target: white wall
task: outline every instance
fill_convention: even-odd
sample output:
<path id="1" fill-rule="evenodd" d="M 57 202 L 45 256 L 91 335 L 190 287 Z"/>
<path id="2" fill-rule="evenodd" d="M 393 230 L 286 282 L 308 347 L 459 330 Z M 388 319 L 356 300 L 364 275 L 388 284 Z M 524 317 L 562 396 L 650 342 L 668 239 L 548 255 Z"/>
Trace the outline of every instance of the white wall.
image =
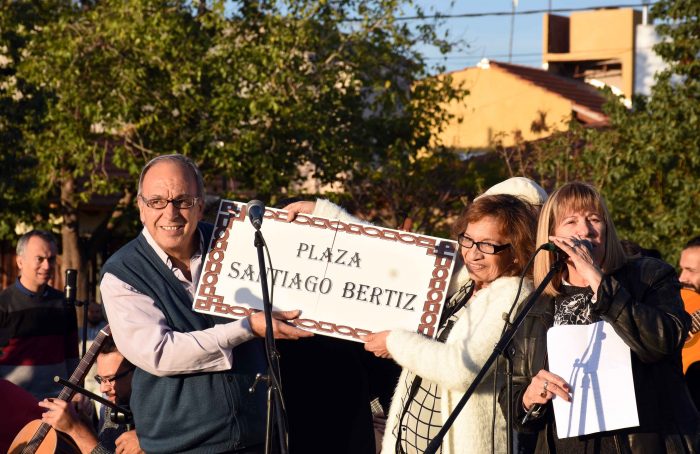
<path id="1" fill-rule="evenodd" d="M 636 31 L 635 54 L 635 61 L 634 94 L 650 95 L 651 87 L 655 84 L 654 76 L 657 72 L 664 69 L 666 65 L 661 58 L 653 50 L 654 44 L 660 42 L 660 38 L 656 32 L 653 25 L 636 25 Z"/>

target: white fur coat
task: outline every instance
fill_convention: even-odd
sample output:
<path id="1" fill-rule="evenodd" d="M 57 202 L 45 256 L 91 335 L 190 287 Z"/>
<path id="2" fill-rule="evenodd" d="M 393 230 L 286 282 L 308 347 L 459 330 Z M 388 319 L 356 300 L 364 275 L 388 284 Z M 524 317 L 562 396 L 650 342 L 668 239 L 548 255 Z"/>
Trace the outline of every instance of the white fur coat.
<path id="1" fill-rule="evenodd" d="M 402 399 L 407 395 L 406 377 L 408 368 L 422 378 L 439 384 L 441 392 L 441 416 L 444 421 L 451 413 L 491 353 L 500 336 L 504 322 L 501 314 L 508 312 L 517 292 L 519 277 L 501 277 L 487 287 L 475 293 L 461 313 L 444 344 L 429 339 L 417 333 L 398 330 L 392 331 L 387 339 L 387 347 L 395 361 L 404 368 L 393 397 L 382 445 L 382 454 L 394 454 L 397 427 Z M 442 444 L 444 454 L 463 454 L 467 453 L 484 454 L 491 452 L 491 433 L 493 409 L 493 367 L 478 387 L 446 436 Z M 495 453 L 506 452 L 505 420 L 497 404 L 496 411 Z M 523 300 L 532 290 L 531 283 L 525 282 L 519 300 Z"/>
<path id="2" fill-rule="evenodd" d="M 395 330 L 387 337 L 387 347 L 395 361 L 404 368 L 393 397 L 382 444 L 382 454 L 394 454 L 397 427 L 402 398 L 407 395 L 406 378 L 408 369 L 425 379 L 439 384 L 441 389 L 441 414 L 443 421 L 449 416 L 493 350 L 503 328 L 502 314 L 509 310 L 517 292 L 519 277 L 503 277 L 494 281 L 486 288 L 474 294 L 459 316 L 444 344 L 429 339 L 415 332 Z M 491 441 L 493 410 L 493 367 L 478 387 L 443 440 L 443 454 L 487 454 L 491 452 Z M 318 198 L 313 215 L 338 219 L 346 222 L 364 222 L 350 215 L 341 208 L 326 200 Z M 495 453 L 506 453 L 505 420 L 497 404 L 495 419 Z M 469 273 L 459 259 L 450 283 L 448 295 L 452 294 L 469 280 Z M 520 304 L 533 289 L 531 282 L 525 281 L 519 299 Z M 502 381 L 497 384 L 497 390 L 501 387 Z"/>

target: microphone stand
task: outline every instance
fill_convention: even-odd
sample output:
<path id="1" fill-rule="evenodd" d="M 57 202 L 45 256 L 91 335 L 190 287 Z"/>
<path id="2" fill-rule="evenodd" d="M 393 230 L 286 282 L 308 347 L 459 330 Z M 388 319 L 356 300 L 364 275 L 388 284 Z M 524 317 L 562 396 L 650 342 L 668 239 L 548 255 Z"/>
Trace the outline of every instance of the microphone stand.
<path id="1" fill-rule="evenodd" d="M 469 399 L 488 371 L 499 356 L 505 352 L 507 348 L 521 324 L 534 305 L 537 300 L 556 273 L 560 271 L 561 267 L 565 264 L 568 257 L 564 254 L 556 253 L 556 259 L 552 264 L 547 274 L 541 283 L 525 301 L 520 312 L 516 317 L 512 324 L 508 325 L 500 339 L 495 346 L 493 351 L 463 396 L 457 404 L 454 410 L 445 421 L 443 426 L 438 433 L 431 441 L 424 452 L 424 454 L 435 454 L 446 434 Z M 511 402 L 508 402 L 508 407 L 511 408 Z M 512 427 L 512 420 L 510 424 Z"/>
<path id="2" fill-rule="evenodd" d="M 281 380 L 278 357 L 273 333 L 272 316 L 272 305 L 269 298 L 267 278 L 263 249 L 265 242 L 260 230 L 256 228 L 254 244 L 257 250 L 263 298 L 263 305 L 266 325 L 265 342 L 265 347 L 268 363 L 268 376 L 257 375 L 251 391 L 253 391 L 256 384 L 260 381 L 266 381 L 268 385 L 265 454 L 272 454 L 272 442 L 275 431 L 279 438 L 279 454 L 288 454 L 287 433 L 287 428 L 284 411 L 284 406 L 280 386 Z"/>
<path id="3" fill-rule="evenodd" d="M 102 397 L 94 393 L 58 376 L 55 376 L 53 381 L 70 388 L 77 392 L 86 396 L 108 407 L 113 410 L 113 420 L 117 420 L 115 422 L 124 424 L 127 426 L 127 430 L 133 430 L 133 415 L 130 410 L 122 406 L 117 405 Z"/>
<path id="4" fill-rule="evenodd" d="M 88 320 L 88 307 L 89 303 L 80 302 L 76 300 L 75 305 L 79 307 L 79 306 L 83 306 L 83 312 L 82 335 L 82 353 L 81 357 L 85 356 L 87 349 Z"/>
<path id="5" fill-rule="evenodd" d="M 82 338 L 82 352 L 81 357 L 85 356 L 87 349 L 87 334 L 88 312 L 88 303 L 79 301 L 76 297 L 77 293 L 77 278 L 78 270 L 74 269 L 66 269 L 65 274 L 65 285 L 64 287 L 65 303 L 73 306 L 77 308 L 77 307 L 83 306 Z"/>
<path id="6" fill-rule="evenodd" d="M 506 409 L 506 430 L 507 454 L 512 454 L 513 450 L 513 422 L 512 407 L 509 402 L 512 400 L 513 388 L 513 362 L 511 357 L 506 354 L 502 354 L 506 362 L 506 395 L 507 395 L 509 404 Z M 509 320 L 505 321 L 509 326 L 510 324 Z"/>

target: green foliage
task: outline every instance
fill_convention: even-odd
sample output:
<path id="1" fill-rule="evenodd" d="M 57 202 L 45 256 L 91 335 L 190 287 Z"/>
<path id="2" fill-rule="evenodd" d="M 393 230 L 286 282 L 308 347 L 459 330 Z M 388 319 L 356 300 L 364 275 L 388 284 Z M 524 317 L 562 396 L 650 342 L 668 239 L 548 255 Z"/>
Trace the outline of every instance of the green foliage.
<path id="1" fill-rule="evenodd" d="M 700 62 L 697 57 L 700 53 L 700 23 L 698 19 L 700 15 L 700 4 L 693 0 L 666 0 L 655 3 L 652 9 L 652 16 L 660 21 L 657 27 L 658 32 L 663 38 L 668 38 L 655 46 L 654 50 L 670 65 L 669 72 L 682 76 L 686 76 L 691 80 L 700 80 Z"/>
<path id="2" fill-rule="evenodd" d="M 628 112 L 618 106 L 611 114 L 611 130 L 600 133 L 590 144 L 601 160 L 607 157 L 612 163 L 602 181 L 601 188 L 608 198 L 621 236 L 635 241 L 646 247 L 658 248 L 669 262 L 676 263 L 681 248 L 690 237 L 698 234 L 700 223 L 700 213 L 697 208 L 697 195 L 700 191 L 698 176 L 700 172 L 700 137 L 697 133 L 700 110 L 698 81 L 675 85 L 669 83 L 665 77 L 660 77 L 650 98 L 637 100 L 634 112 Z"/>
<path id="3" fill-rule="evenodd" d="M 18 68 L 18 74 L 45 94 L 45 113 L 40 117 L 37 131 L 26 131 L 27 152 L 36 157 L 41 170 L 38 183 L 44 194 L 50 193 L 58 183 L 72 177 L 81 183 L 77 189 L 84 202 L 93 194 L 115 193 L 124 182 L 108 173 L 110 161 L 131 175 L 135 174 L 144 160 L 153 154 L 180 150 L 191 138 L 191 111 L 196 108 L 185 87 L 197 75 L 192 58 L 201 53 L 189 35 L 196 32 L 193 18 L 183 7 L 173 6 L 162 8 L 162 2 L 150 1 L 96 2 L 94 7 L 82 8 L 70 1 L 62 15 L 36 32 L 26 49 L 26 54 Z"/>
<path id="4" fill-rule="evenodd" d="M 393 157 L 383 165 L 370 169 L 364 169 L 365 175 L 361 182 L 341 195 L 344 205 L 362 212 L 365 218 L 393 228 L 403 228 L 445 237 L 451 236 L 450 228 L 454 219 L 475 195 L 482 193 L 485 189 L 502 180 L 504 176 L 502 164 L 490 155 L 467 158 L 440 148 L 429 152 L 422 153 L 412 161 L 405 161 L 401 156 Z"/>
<path id="5" fill-rule="evenodd" d="M 415 50 L 419 42 L 433 43 L 447 53 L 450 47 L 429 22 L 414 30 L 394 19 L 408 2 L 396 0 L 284 1 L 261 2 L 121 0 L 81 1 L 47 0 L 31 2 L 2 2 L 0 54 L 7 59 L 0 74 L 0 128 L 3 170 L 2 203 L 17 209 L 0 212 L 0 235 L 9 235 L 16 220 L 44 222 L 52 215 L 74 223 L 76 210 L 98 195 L 127 196 L 143 163 L 157 154 L 176 152 L 187 154 L 200 164 L 207 178 L 236 182 L 237 195 L 271 198 L 298 190 L 309 168 L 321 183 L 338 183 L 361 211 L 369 212 L 375 203 L 358 195 L 379 197 L 383 218 L 394 217 L 393 210 L 406 210 L 380 188 L 399 186 L 410 175 L 422 184 L 408 188 L 416 205 L 432 198 L 434 175 L 454 169 L 455 157 L 431 152 L 439 146 L 432 137 L 448 117 L 441 104 L 465 95 L 451 86 L 449 78 L 429 78 L 430 69 Z M 420 225 L 430 228 L 432 221 Z"/>
<path id="6" fill-rule="evenodd" d="M 256 14 L 247 11 L 248 17 L 208 17 L 209 23 L 218 30 L 211 53 L 207 55 L 207 66 L 217 71 L 212 77 L 218 80 L 212 94 L 213 140 L 203 154 L 205 161 L 220 172 L 224 168 L 226 173 L 264 198 L 270 198 L 280 191 L 287 193 L 297 191 L 299 182 L 308 175 L 302 172 L 312 168 L 311 176 L 323 183 L 339 183 L 358 209 L 366 214 L 373 210 L 378 197 L 387 217 L 393 217 L 398 208 L 377 182 L 398 183 L 393 179 L 416 173 L 415 161 L 447 117 L 440 103 L 463 96 L 463 92 L 452 87 L 449 79 L 428 78 L 428 68 L 414 48 L 418 41 L 435 41 L 434 29 L 426 27 L 415 37 L 405 24 L 393 21 L 402 2 L 356 0 L 336 2 L 301 1 L 270 3 Z M 431 189 L 423 187 L 422 191 L 429 195 Z"/>
<path id="7" fill-rule="evenodd" d="M 611 128 L 592 135 L 589 145 L 600 169 L 599 186 L 608 199 L 621 236 L 636 241 L 645 247 L 659 249 L 669 263 L 677 263 L 680 249 L 690 237 L 698 234 L 700 227 L 700 211 L 697 204 L 697 196 L 700 191 L 700 136 L 697 132 L 700 125 L 700 68 L 696 58 L 700 50 L 700 4 L 685 0 L 665 0 L 655 4 L 652 11 L 656 18 L 661 21 L 657 29 L 664 40 L 654 48 L 670 66 L 658 76 L 650 97 L 637 97 L 630 112 L 618 103 L 610 103 L 609 108 Z"/>
<path id="8" fill-rule="evenodd" d="M 11 2 L 3 1 L 0 10 L 0 143 L 2 147 L 0 154 L 0 239 L 13 236 L 16 222 L 22 219 L 29 220 L 41 204 L 37 199 L 25 197 L 35 186 L 36 157 L 26 151 L 27 143 L 24 134 L 36 131 L 38 121 L 45 112 L 41 90 L 30 84 L 17 73 L 17 67 L 26 52 L 26 47 L 36 29 L 44 26 L 54 20 L 61 14 L 60 2 L 49 1 L 41 2 Z"/>

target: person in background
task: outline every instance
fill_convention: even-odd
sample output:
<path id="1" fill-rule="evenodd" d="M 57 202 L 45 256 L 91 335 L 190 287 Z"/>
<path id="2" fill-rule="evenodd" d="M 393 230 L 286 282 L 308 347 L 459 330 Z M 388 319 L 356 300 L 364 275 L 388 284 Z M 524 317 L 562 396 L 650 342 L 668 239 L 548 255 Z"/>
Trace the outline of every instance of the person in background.
<path id="1" fill-rule="evenodd" d="M 78 363 L 78 333 L 75 306 L 65 304 L 63 293 L 49 285 L 54 273 L 57 254 L 56 238 L 50 232 L 34 230 L 23 235 L 18 241 L 16 251 L 19 276 L 15 283 L 0 293 L 0 330 L 6 331 L 9 341 L 0 358 L 0 378 L 4 378 L 29 391 L 35 398 L 40 399 L 57 395 L 60 390 L 53 380 L 53 376 L 70 377 Z"/>
<path id="2" fill-rule="evenodd" d="M 513 400 L 501 399 L 501 406 L 511 405 L 516 429 L 521 432 L 537 434 L 536 453 L 700 453 L 700 419 L 683 380 L 680 351 L 690 326 L 690 319 L 683 309 L 679 291 L 680 286 L 673 267 L 659 260 L 645 257 L 630 259 L 626 257 L 604 201 L 596 189 L 586 183 L 572 182 L 556 190 L 544 205 L 538 224 L 537 245 L 552 242 L 567 255 L 566 266 L 556 275 L 525 319 L 513 340 L 514 389 Z M 555 398 L 570 402 L 571 385 L 547 367 L 547 330 L 554 325 L 590 324 L 601 320 L 611 325 L 617 334 L 629 346 L 639 422 L 638 427 L 558 439 L 551 401 Z M 554 254 L 548 252 L 537 255 L 534 272 L 535 286 L 542 282 L 554 259 Z"/>
<path id="3" fill-rule="evenodd" d="M 49 424 L 55 429 L 69 435 L 80 449 L 81 454 L 142 454 L 136 431 L 128 428 L 126 424 L 114 422 L 112 418 L 112 408 L 107 408 L 97 435 L 90 426 L 79 417 L 72 406 L 66 402 L 58 399 L 45 399 L 37 404 L 46 410 L 41 416 L 42 421 Z M 131 381 L 135 367 L 121 355 L 111 337 L 107 336 L 96 359 L 97 371 L 94 380 L 99 384 L 100 390 L 109 401 L 117 405 L 128 407 L 131 394 Z"/>
<path id="4" fill-rule="evenodd" d="M 538 184 L 529 178 L 517 176 L 509 178 L 492 186 L 483 193 L 475 198 L 475 200 L 485 196 L 503 194 L 507 194 L 515 196 L 528 203 L 539 212 L 546 200 L 548 196 L 545 190 Z"/>
<path id="5" fill-rule="evenodd" d="M 663 259 L 659 251 L 655 249 L 649 249 L 641 247 L 640 245 L 630 240 L 622 239 L 620 242 L 622 247 L 625 254 L 628 258 L 651 257 L 661 260 Z"/>
<path id="6" fill-rule="evenodd" d="M 681 271 L 679 278 L 679 280 L 683 288 L 690 290 L 696 293 L 700 293 L 700 236 L 697 236 L 688 241 L 682 250 L 679 264 Z"/>
<path id="7" fill-rule="evenodd" d="M 107 324 L 103 316 L 102 307 L 103 306 L 94 301 L 88 303 L 87 314 L 87 340 L 92 342 L 102 328 Z M 82 342 L 82 328 L 79 332 L 80 341 Z"/>
<path id="8" fill-rule="evenodd" d="M 689 336 L 683 351 L 683 359 L 686 382 L 696 407 L 700 408 L 700 346 L 697 342 L 698 331 L 700 331 L 700 235 L 688 241 L 681 252 L 679 264 L 681 272 L 679 278 L 681 285 L 681 296 L 686 310 L 691 316 L 693 320 Z"/>

